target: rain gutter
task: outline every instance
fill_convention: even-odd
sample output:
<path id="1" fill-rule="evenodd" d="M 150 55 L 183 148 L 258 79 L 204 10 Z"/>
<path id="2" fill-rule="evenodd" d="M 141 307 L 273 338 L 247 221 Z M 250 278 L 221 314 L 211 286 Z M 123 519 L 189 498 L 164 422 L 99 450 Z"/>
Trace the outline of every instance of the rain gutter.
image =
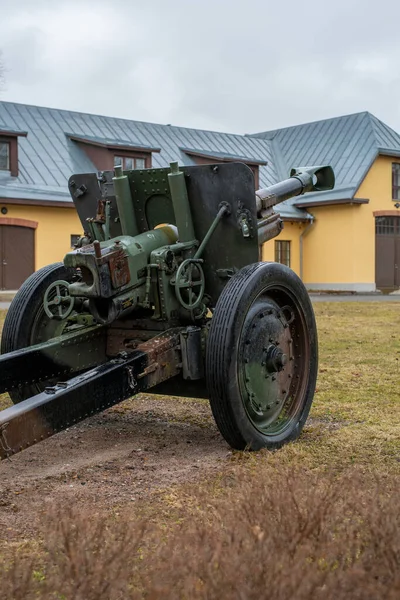
<path id="1" fill-rule="evenodd" d="M 303 237 L 308 233 L 312 226 L 314 222 L 315 218 L 311 215 L 311 219 L 309 223 L 300 235 L 299 239 L 300 269 L 300 277 L 302 281 L 303 279 Z"/>

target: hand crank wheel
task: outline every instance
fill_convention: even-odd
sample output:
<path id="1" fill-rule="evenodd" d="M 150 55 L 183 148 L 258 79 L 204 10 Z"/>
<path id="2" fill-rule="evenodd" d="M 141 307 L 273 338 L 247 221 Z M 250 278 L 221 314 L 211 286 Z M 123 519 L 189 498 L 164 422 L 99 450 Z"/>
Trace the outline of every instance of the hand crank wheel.
<path id="1" fill-rule="evenodd" d="M 206 375 L 211 408 L 218 427 L 227 442 L 235 449 L 248 449 L 256 450 L 264 447 L 275 449 L 298 437 L 307 418 L 314 395 L 318 366 L 317 333 L 313 308 L 307 292 L 301 280 L 292 270 L 280 264 L 263 262 L 246 266 L 233 276 L 222 292 L 214 311 L 207 343 L 206 362 Z"/>
<path id="2" fill-rule="evenodd" d="M 45 313 L 50 319 L 63 320 L 67 318 L 72 313 L 74 306 L 74 297 L 69 296 L 69 283 L 62 280 L 55 280 L 47 289 L 44 296 L 43 304 Z"/>
<path id="3" fill-rule="evenodd" d="M 203 299 L 205 288 L 205 276 L 201 265 L 202 261 L 201 259 L 190 259 L 192 258 L 184 260 L 179 267 L 176 275 L 175 288 L 176 297 L 182 306 L 188 310 L 193 310 L 199 306 Z M 187 293 L 187 300 L 184 299 L 182 295 L 182 289 Z"/>

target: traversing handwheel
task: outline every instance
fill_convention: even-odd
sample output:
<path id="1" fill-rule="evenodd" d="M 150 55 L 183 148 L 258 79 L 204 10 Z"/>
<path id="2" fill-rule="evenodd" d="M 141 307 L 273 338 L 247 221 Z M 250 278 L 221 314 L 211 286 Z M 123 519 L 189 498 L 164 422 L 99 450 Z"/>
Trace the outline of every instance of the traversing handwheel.
<path id="1" fill-rule="evenodd" d="M 313 398 L 317 375 L 318 357 L 316 325 L 311 301 L 302 282 L 293 271 L 281 264 L 261 262 L 245 267 L 231 278 L 218 300 L 212 319 L 207 343 L 206 362 L 206 377 L 212 411 L 218 427 L 226 440 L 233 448 L 242 449 L 277 448 L 298 437 L 307 418 Z"/>

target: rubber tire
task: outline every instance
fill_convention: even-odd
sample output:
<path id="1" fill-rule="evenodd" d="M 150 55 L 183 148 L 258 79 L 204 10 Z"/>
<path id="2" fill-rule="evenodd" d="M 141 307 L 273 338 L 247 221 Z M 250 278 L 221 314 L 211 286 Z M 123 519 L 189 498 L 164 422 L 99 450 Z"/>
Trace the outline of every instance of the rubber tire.
<path id="1" fill-rule="evenodd" d="M 212 412 L 221 434 L 232 448 L 239 450 L 258 450 L 262 448 L 277 449 L 285 444 L 298 438 L 309 414 L 314 395 L 318 369 L 318 342 L 314 311 L 307 291 L 299 277 L 289 267 L 276 263 L 259 262 L 245 267 L 233 276 L 224 289 L 216 305 L 211 322 L 206 351 L 206 374 L 207 386 Z M 273 441 L 256 428 L 247 415 L 241 396 L 237 372 L 238 350 L 241 331 L 247 313 L 253 301 L 267 285 L 272 284 L 288 288 L 298 302 L 303 313 L 310 338 L 310 362 L 307 376 L 308 380 L 303 404 L 299 418 L 281 437 L 277 436 Z"/>
<path id="2" fill-rule="evenodd" d="M 1 340 L 1 354 L 28 347 L 32 345 L 31 335 L 36 316 L 43 303 L 43 298 L 46 290 L 50 284 L 57 280 L 71 280 L 74 274 L 72 269 L 68 269 L 61 263 L 55 263 L 46 266 L 35 272 L 23 283 L 12 301 L 7 313 L 4 323 Z M 10 392 L 10 396 L 14 404 L 38 393 L 37 385 L 33 384 Z"/>

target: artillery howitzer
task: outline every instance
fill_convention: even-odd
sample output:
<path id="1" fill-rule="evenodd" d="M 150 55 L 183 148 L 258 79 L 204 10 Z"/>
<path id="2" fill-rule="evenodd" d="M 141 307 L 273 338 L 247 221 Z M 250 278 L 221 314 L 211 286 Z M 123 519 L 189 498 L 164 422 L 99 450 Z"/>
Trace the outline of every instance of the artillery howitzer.
<path id="1" fill-rule="evenodd" d="M 299 436 L 312 402 L 317 374 L 317 334 L 312 306 L 304 285 L 294 272 L 282 264 L 259 262 L 259 246 L 279 233 L 283 222 L 272 206 L 295 195 L 334 187 L 334 176 L 331 167 L 312 167 L 292 170 L 290 179 L 254 193 L 254 179 L 250 168 L 240 163 L 183 167 L 173 162 L 169 168 L 123 172 L 119 166 L 112 172 L 73 175 L 68 185 L 85 233 L 74 250 L 65 255 L 64 262 L 46 266 L 30 276 L 17 293 L 6 316 L 1 343 L 0 370 L 0 393 L 8 391 L 15 405 L 0 412 L 0 459 L 7 457 L 125 399 L 150 388 L 155 393 L 209 398 L 216 423 L 227 442 L 235 449 L 277 448 Z"/>

